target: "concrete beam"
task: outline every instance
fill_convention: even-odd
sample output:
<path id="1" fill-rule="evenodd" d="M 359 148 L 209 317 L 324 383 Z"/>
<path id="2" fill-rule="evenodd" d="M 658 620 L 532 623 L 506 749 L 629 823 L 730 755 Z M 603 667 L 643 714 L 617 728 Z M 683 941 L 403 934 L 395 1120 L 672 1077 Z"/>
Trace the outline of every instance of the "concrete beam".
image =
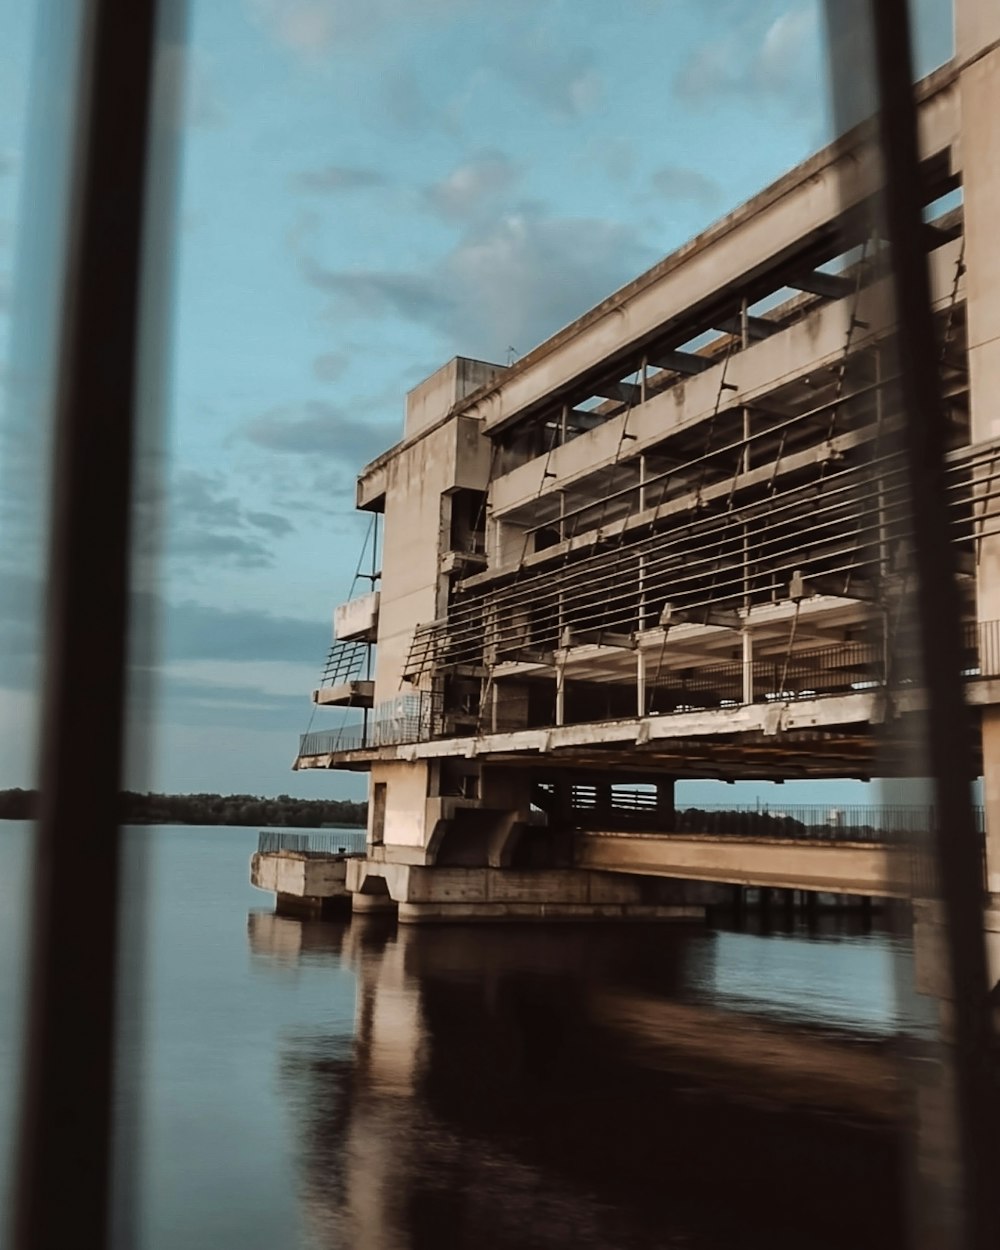
<path id="1" fill-rule="evenodd" d="M 782 327 L 778 324 L 760 317 L 747 315 L 746 320 L 746 328 L 748 336 L 751 341 L 758 341 L 768 338 L 781 331 Z M 742 334 L 743 326 L 743 320 L 739 315 L 715 322 L 714 328 L 724 333 L 738 336 Z"/>
<path id="2" fill-rule="evenodd" d="M 702 356 L 692 353 L 676 350 L 655 352 L 651 355 L 648 361 L 650 366 L 688 376 L 699 374 L 712 367 L 717 362 L 712 358 Z"/>
<path id="3" fill-rule="evenodd" d="M 881 897 L 910 897 L 911 859 L 908 849 L 872 843 L 841 843 L 814 841 L 787 841 L 703 835 L 584 833 L 577 836 L 577 865 L 595 870 L 713 882 Z"/>
<path id="4" fill-rule="evenodd" d="M 848 297 L 854 292 L 855 282 L 850 278 L 835 274 L 830 274 L 820 271 L 814 271 L 787 281 L 790 288 L 829 299 L 839 299 Z"/>
<path id="5" fill-rule="evenodd" d="M 667 436 L 691 430 L 717 413 L 723 368 L 726 380 L 737 388 L 727 402 L 733 406 L 762 406 L 777 387 L 841 362 L 847 331 L 853 315 L 869 323 L 869 330 L 854 330 L 852 341 L 855 351 L 877 341 L 884 326 L 884 309 L 891 306 L 891 281 L 885 278 L 864 289 L 858 301 L 848 298 L 817 306 L 809 315 L 733 356 L 728 362 L 710 361 L 710 367 L 681 385 L 660 391 L 628 414 L 628 432 L 636 437 L 622 448 L 623 414 L 612 417 L 597 428 L 493 481 L 490 496 L 494 519 L 501 520 L 517 509 L 519 523 L 530 523 L 526 514 L 552 491 L 564 490 L 600 469 L 660 450 Z M 951 301 L 961 243 L 955 240 L 930 255 L 929 264 L 935 306 L 944 309 Z M 966 278 L 962 276 L 958 289 L 958 300 L 964 299 Z"/>

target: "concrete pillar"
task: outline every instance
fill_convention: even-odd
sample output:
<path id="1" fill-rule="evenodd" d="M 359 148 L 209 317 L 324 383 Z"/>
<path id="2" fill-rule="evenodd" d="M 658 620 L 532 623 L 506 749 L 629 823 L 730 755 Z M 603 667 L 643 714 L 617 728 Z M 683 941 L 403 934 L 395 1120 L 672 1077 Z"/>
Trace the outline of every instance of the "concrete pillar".
<path id="1" fill-rule="evenodd" d="M 566 684 L 565 671 L 566 667 L 564 654 L 556 658 L 555 669 L 555 726 L 561 726 L 565 724 L 565 690 Z"/>
<path id="2" fill-rule="evenodd" d="M 744 628 L 741 632 L 742 650 L 742 703 L 747 704 L 752 704 L 754 700 L 753 655 L 753 647 L 752 634 L 748 628 Z"/>
<path id="3" fill-rule="evenodd" d="M 657 824 L 662 831 L 673 832 L 676 827 L 675 782 L 672 778 L 658 780 L 656 784 L 657 798 Z"/>
<path id="4" fill-rule="evenodd" d="M 646 657 L 641 647 L 636 648 L 636 714 L 641 717 L 645 715 L 647 706 L 646 685 Z"/>
<path id="5" fill-rule="evenodd" d="M 982 708 L 983 790 L 983 798 L 986 822 L 986 862 L 987 882 L 989 893 L 995 900 L 1000 899 L 1000 706 L 991 706 Z"/>

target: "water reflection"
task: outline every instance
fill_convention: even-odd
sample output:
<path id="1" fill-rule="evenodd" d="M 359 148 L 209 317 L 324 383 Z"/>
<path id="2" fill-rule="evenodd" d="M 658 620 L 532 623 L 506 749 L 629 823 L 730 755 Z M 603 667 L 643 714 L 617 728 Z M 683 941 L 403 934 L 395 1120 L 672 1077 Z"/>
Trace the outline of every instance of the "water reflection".
<path id="1" fill-rule="evenodd" d="M 718 971 L 739 946 L 736 936 L 658 928 L 406 929 L 371 921 L 341 927 L 251 917 L 250 942 L 257 957 L 280 962 L 319 956 L 346 961 L 357 976 L 355 1038 L 310 1036 L 288 1044 L 282 1057 L 283 1090 L 300 1138 L 301 1195 L 312 1246 L 389 1250 L 447 1246 L 524 1247 L 802 1246 L 895 1246 L 901 1241 L 896 1124 L 900 1109 L 890 1060 L 876 1035 L 835 1042 L 823 1031 L 723 1010 Z"/>

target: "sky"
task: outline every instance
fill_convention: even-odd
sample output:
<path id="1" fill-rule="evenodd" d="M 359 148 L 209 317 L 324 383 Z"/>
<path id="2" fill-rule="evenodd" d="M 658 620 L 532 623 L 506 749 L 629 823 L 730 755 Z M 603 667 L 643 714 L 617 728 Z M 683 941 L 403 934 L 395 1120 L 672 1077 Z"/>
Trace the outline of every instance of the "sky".
<path id="1" fill-rule="evenodd" d="M 347 596 L 369 518 L 353 511 L 353 479 L 363 464 L 400 437 L 406 391 L 456 354 L 503 362 L 521 355 L 810 154 L 830 137 L 820 3 L 809 0 L 505 0 L 192 0 L 186 36 L 163 41 L 158 57 L 160 119 L 178 147 L 177 179 L 154 182 L 154 199 L 173 214 L 172 248 L 164 253 L 163 293 L 170 297 L 163 354 L 160 554 L 144 601 L 155 620 L 157 699 L 142 788 L 360 797 L 362 777 L 289 771 L 330 640 L 332 608 Z M 58 141 L 39 141 L 38 117 L 59 107 L 60 56 L 73 46 L 70 3 L 6 0 L 0 8 L 0 385 L 0 621 L 0 787 L 34 784 L 41 513 L 12 430 L 44 431 L 44 386 L 28 405 L 20 379 L 28 357 L 45 358 L 36 317 L 57 250 L 41 246 L 41 222 L 59 206 Z M 944 0 L 919 4 L 919 69 L 925 72 L 951 55 L 950 5 Z M 312 728 L 335 727 L 338 712 L 319 708 Z"/>

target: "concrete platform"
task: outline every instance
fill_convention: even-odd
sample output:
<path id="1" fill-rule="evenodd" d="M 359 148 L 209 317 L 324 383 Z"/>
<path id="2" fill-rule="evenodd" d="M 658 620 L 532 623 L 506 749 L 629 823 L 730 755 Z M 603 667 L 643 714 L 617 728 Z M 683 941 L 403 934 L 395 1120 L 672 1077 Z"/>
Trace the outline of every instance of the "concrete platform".
<path id="1" fill-rule="evenodd" d="M 342 855 L 321 855 L 284 850 L 273 852 L 255 852 L 251 860 L 251 885 L 276 894 L 276 913 L 313 917 L 346 916 L 351 911 L 350 895 L 346 886 L 346 876 L 349 857 Z"/>

